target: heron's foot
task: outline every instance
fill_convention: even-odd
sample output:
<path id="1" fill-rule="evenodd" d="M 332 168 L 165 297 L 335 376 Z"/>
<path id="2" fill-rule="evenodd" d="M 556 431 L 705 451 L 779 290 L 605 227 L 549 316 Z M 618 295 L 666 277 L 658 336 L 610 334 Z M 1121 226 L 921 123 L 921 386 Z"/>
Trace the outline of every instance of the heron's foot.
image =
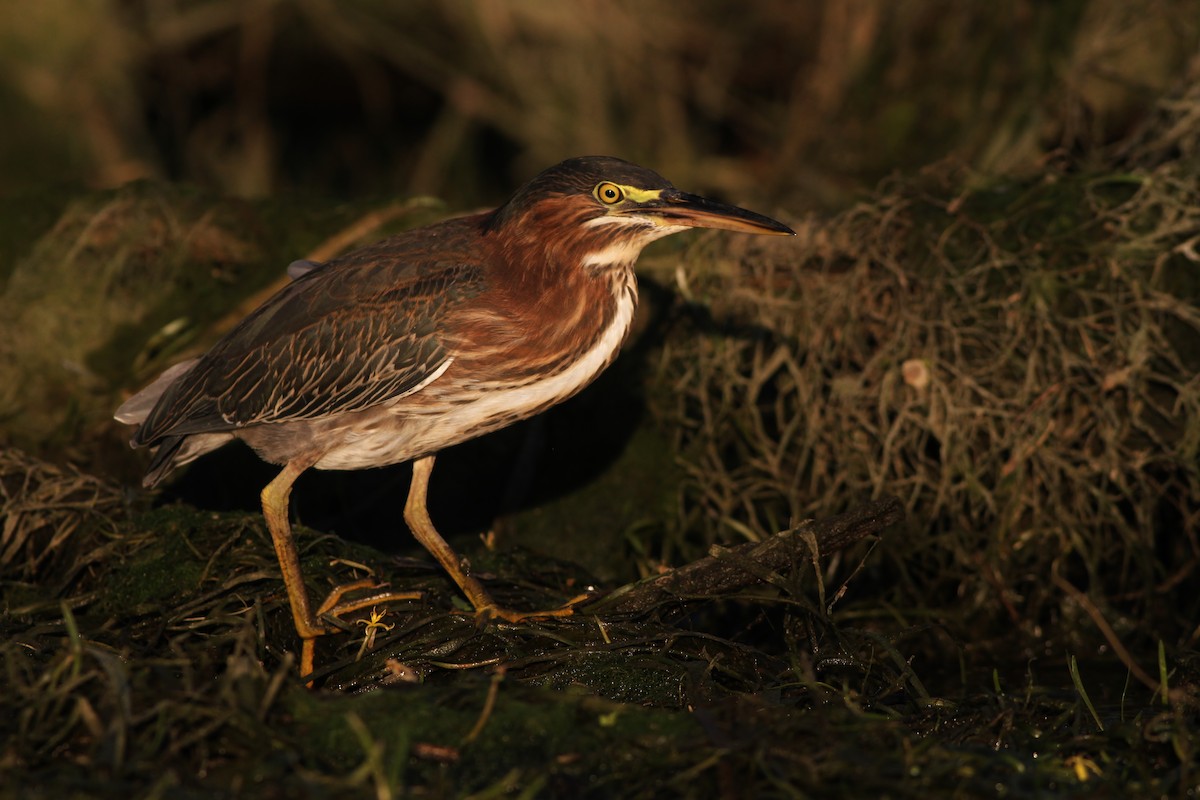
<path id="1" fill-rule="evenodd" d="M 350 631 L 351 627 L 340 619 L 343 615 L 382 604 L 423 598 L 422 592 L 398 592 L 387 589 L 387 585 L 373 577 L 369 577 L 335 587 L 318 607 L 313 619 L 303 625 L 297 624 L 297 630 L 302 640 L 300 670 L 302 676 L 311 675 L 313 671 L 316 639 L 322 636 Z M 369 591 L 366 595 L 345 599 L 347 595 L 358 593 L 365 590 Z"/>
<path id="2" fill-rule="evenodd" d="M 387 584 L 372 577 L 368 577 L 335 587 L 317 609 L 317 618 L 328 617 L 338 621 L 342 615 L 380 604 L 419 599 L 423 597 L 423 592 L 398 592 L 390 590 Z M 370 590 L 369 594 L 343 601 L 345 596 L 362 590 Z"/>

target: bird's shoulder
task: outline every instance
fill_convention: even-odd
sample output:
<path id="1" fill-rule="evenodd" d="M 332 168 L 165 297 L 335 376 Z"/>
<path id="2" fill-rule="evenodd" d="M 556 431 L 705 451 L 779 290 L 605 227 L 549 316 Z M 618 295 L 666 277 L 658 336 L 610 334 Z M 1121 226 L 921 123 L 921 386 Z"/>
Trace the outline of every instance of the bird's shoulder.
<path id="1" fill-rule="evenodd" d="M 249 347 L 314 326 L 340 321 L 347 323 L 384 314 L 390 321 L 389 328 L 402 327 L 409 323 L 420 324 L 425 314 L 439 314 L 459 301 L 479 293 L 484 276 L 474 244 L 480 222 L 473 217 L 452 220 L 385 238 L 304 272 L 241 322 L 220 345 L 227 350 Z"/>

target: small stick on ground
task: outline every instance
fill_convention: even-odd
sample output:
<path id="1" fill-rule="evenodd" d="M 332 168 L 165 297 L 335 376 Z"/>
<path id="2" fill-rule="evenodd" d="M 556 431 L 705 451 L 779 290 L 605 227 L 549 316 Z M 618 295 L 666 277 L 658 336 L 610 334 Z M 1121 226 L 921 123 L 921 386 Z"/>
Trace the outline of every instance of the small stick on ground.
<path id="1" fill-rule="evenodd" d="M 741 544 L 657 576 L 623 587 L 580 609 L 582 613 L 604 613 L 645 611 L 665 601 L 725 594 L 758 582 L 763 573 L 786 569 L 812 558 L 808 542 L 815 540 L 819 554 L 829 553 L 871 536 L 877 536 L 885 529 L 903 520 L 904 512 L 900 501 L 893 497 L 865 504 L 849 512 L 822 520 L 809 520 L 790 530 L 782 532 L 764 541 Z"/>

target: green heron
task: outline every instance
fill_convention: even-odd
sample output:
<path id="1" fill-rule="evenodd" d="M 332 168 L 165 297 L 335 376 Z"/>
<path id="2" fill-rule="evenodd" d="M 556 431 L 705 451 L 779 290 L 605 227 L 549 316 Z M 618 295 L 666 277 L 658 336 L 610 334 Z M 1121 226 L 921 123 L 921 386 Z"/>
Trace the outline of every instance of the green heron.
<path id="1" fill-rule="evenodd" d="M 301 673 L 311 674 L 314 639 L 336 631 L 320 619 L 365 606 L 340 602 L 349 587 L 338 587 L 314 614 L 289 524 L 289 497 L 296 478 L 307 469 L 352 470 L 413 461 L 413 477 L 403 515 L 413 534 L 451 576 L 481 616 L 510 620 L 568 612 L 522 613 L 498 607 L 468 567 L 437 532 L 426 510 L 426 491 L 437 452 L 529 417 L 575 395 L 612 362 L 630 329 L 637 301 L 633 264 L 645 244 L 695 226 L 783 236 L 794 231 L 763 215 L 682 192 L 655 172 L 612 157 L 584 157 L 567 160 L 542 172 L 494 211 L 454 219 L 396 235 L 323 264 L 297 262 L 290 271 L 295 280 L 271 297 L 199 358 L 176 365 L 120 407 L 115 416 L 119 422 L 138 425 L 130 444 L 156 447 L 143 484 L 152 488 L 174 469 L 236 438 L 246 442 L 263 459 L 284 468 L 261 492 L 263 512 L 276 549 L 302 649 Z"/>

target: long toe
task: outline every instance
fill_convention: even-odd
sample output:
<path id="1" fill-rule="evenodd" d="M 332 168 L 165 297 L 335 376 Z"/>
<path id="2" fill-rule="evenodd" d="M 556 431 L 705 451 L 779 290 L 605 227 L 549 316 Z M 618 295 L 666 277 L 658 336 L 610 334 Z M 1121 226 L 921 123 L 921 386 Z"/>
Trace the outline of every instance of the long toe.
<path id="1" fill-rule="evenodd" d="M 535 611 L 520 611 L 491 604 L 475 608 L 476 621 L 482 626 L 493 620 L 500 620 L 511 623 L 520 623 L 530 619 L 559 618 L 574 615 L 574 609 L 570 604 L 566 606 L 555 609 Z"/>
<path id="2" fill-rule="evenodd" d="M 335 587 L 318 608 L 317 616 L 337 619 L 342 615 L 375 605 L 420 599 L 424 596 L 422 592 L 402 592 L 392 591 L 387 584 L 371 577 Z M 365 595 L 345 600 L 345 595 L 366 590 L 370 593 Z"/>

